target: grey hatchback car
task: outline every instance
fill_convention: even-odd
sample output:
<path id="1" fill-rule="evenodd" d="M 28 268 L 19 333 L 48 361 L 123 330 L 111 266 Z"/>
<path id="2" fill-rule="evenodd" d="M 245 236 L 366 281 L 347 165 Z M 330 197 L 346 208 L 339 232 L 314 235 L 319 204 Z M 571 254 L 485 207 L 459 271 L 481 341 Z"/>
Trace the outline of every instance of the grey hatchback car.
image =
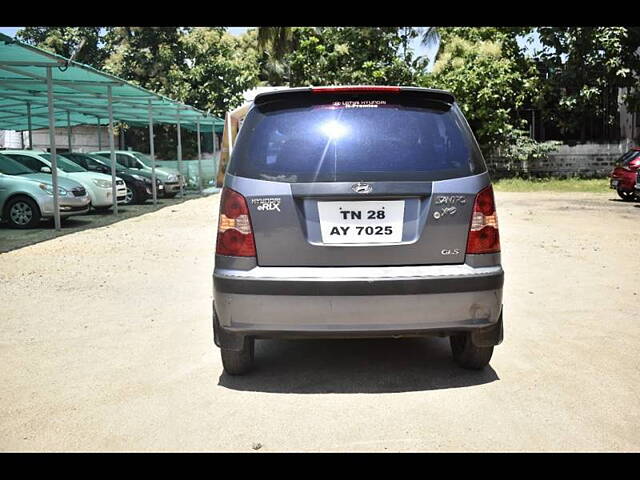
<path id="1" fill-rule="evenodd" d="M 481 369 L 489 363 L 494 346 L 502 342 L 502 293 L 504 274 L 501 264 L 497 217 L 491 182 L 480 149 L 452 94 L 442 90 L 386 86 L 346 86 L 284 89 L 257 95 L 242 125 L 228 166 L 221 195 L 213 285 L 213 327 L 215 344 L 220 347 L 223 366 L 228 375 L 244 374 L 253 366 L 255 338 L 323 338 L 449 336 L 454 361 L 464 368 Z"/>

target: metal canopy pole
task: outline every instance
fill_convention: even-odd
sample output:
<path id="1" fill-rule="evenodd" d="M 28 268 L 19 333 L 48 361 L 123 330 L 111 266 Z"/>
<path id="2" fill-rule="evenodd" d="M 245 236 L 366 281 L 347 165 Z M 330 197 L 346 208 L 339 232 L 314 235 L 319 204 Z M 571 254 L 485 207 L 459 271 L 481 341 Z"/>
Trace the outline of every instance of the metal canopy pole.
<path id="1" fill-rule="evenodd" d="M 68 151 L 71 152 L 72 150 L 72 137 L 71 132 L 70 117 L 70 113 L 67 109 L 67 127 L 68 147 Z"/>
<path id="2" fill-rule="evenodd" d="M 178 170 L 182 178 L 184 179 L 184 176 L 182 172 L 182 155 L 181 132 L 180 115 L 180 111 L 178 108 L 177 113 L 177 144 L 178 166 Z M 180 191 L 180 196 L 182 199 L 184 195 L 183 188 L 183 181 L 179 181 Z"/>
<path id="3" fill-rule="evenodd" d="M 107 85 L 108 105 L 109 129 L 108 127 L 111 166 L 112 186 L 112 196 L 114 211 L 116 215 L 118 212 L 117 197 L 116 180 L 115 155 L 114 136 L 113 119 L 112 96 L 112 87 Z"/>
<path id="4" fill-rule="evenodd" d="M 202 194 L 203 188 L 202 175 L 201 152 L 201 147 L 200 128 L 200 124 L 199 120 L 196 121 L 197 133 L 197 139 L 198 159 L 198 163 L 199 185 L 199 190 L 200 194 Z"/>
<path id="5" fill-rule="evenodd" d="M 52 68 L 47 66 L 47 86 L 48 102 L 49 124 L 49 133 L 51 160 L 51 169 L 53 189 L 54 224 L 55 228 L 58 232 L 61 228 L 61 224 L 59 206 L 59 199 L 56 150 L 55 129 L 55 121 L 53 95 L 52 72 Z"/>
<path id="6" fill-rule="evenodd" d="M 29 150 L 33 150 L 32 126 L 31 109 L 31 102 L 27 102 L 27 106 L 28 126 L 29 146 Z"/>
<path id="7" fill-rule="evenodd" d="M 154 141 L 153 118 L 152 102 L 149 99 L 148 104 L 149 131 L 150 154 L 152 166 L 152 188 L 153 204 L 156 205 L 157 203 L 157 197 L 156 174 L 155 169 L 156 165 L 155 162 Z"/>
<path id="8" fill-rule="evenodd" d="M 98 144 L 98 150 L 100 151 L 102 150 L 101 139 L 101 128 L 100 119 L 99 117 L 95 117 L 97 118 L 97 126 Z"/>
<path id="9" fill-rule="evenodd" d="M 217 138 L 215 130 L 215 121 L 212 127 L 212 153 L 213 157 L 214 175 L 214 182 L 212 186 L 217 187 L 218 165 L 218 163 L 216 157 L 216 144 Z"/>

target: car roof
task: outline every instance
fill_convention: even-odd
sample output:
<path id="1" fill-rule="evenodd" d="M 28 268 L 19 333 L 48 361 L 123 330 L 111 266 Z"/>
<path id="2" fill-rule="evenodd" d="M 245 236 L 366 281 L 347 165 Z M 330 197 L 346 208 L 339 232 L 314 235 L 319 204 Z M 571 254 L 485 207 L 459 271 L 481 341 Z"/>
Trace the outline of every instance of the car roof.
<path id="1" fill-rule="evenodd" d="M 9 149 L 5 150 L 0 150 L 0 154 L 23 154 L 31 156 L 36 156 L 40 157 L 43 154 L 49 153 L 49 152 L 33 150 L 12 149 Z M 59 155 L 63 155 L 60 152 Z"/>

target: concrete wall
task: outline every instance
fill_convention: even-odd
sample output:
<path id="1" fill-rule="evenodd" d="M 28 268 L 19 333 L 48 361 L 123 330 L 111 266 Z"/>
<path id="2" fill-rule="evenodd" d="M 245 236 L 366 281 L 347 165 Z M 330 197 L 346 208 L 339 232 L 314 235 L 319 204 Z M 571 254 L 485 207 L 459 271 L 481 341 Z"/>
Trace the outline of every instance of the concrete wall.
<path id="1" fill-rule="evenodd" d="M 603 177 L 609 174 L 619 157 L 634 145 L 629 141 L 625 141 L 618 144 L 585 144 L 572 146 L 562 145 L 554 152 L 549 154 L 547 158 L 520 163 L 511 161 L 503 157 L 496 156 L 485 158 L 490 170 L 496 177 L 518 175 L 572 177 L 576 176 L 583 177 Z"/>

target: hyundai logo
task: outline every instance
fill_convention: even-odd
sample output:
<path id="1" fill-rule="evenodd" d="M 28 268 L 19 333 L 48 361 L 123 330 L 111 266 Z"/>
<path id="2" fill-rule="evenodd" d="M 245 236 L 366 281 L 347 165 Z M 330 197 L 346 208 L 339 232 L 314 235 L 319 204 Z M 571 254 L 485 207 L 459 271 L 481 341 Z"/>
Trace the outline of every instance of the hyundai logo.
<path id="1" fill-rule="evenodd" d="M 357 193 L 362 194 L 367 194 L 371 192 L 373 187 L 369 184 L 365 183 L 357 183 L 353 185 L 352 186 L 352 190 Z"/>

